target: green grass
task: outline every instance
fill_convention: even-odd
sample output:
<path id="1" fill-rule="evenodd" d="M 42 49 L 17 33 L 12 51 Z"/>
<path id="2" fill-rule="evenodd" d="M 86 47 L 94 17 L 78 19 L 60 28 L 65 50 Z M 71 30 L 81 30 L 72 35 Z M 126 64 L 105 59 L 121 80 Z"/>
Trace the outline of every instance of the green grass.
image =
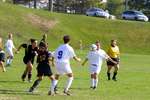
<path id="1" fill-rule="evenodd" d="M 108 20 L 100 18 L 92 17 L 88 17 L 84 15 L 76 15 L 57 13 L 51 13 L 47 11 L 38 10 L 23 8 L 23 7 L 0 3 L 0 35 L 4 38 L 6 38 L 8 32 L 13 32 L 14 34 L 14 40 L 16 45 L 18 45 L 24 41 L 26 41 L 30 38 L 35 38 L 40 39 L 43 33 L 47 33 L 48 35 L 48 41 L 50 46 L 49 47 L 53 49 L 55 48 L 62 42 L 60 38 L 65 34 L 67 34 L 71 35 L 73 48 L 74 47 L 79 49 L 79 40 L 82 40 L 85 48 L 90 44 L 96 41 L 96 40 L 100 40 L 104 49 L 107 49 L 109 45 L 110 40 L 113 39 L 117 39 L 122 53 L 127 53 L 146 54 L 150 54 L 150 48 L 149 50 L 150 44 L 149 45 L 150 35 L 150 23 L 148 22 L 131 21 L 115 20 Z M 55 23 L 57 24 L 50 28 L 45 28 L 47 27 L 42 26 L 42 24 L 34 24 L 32 23 L 37 23 L 37 20 L 34 20 L 27 16 L 32 16 L 40 18 L 40 20 L 50 21 L 57 22 Z"/>
<path id="2" fill-rule="evenodd" d="M 117 82 L 111 81 L 107 81 L 106 72 L 106 64 L 104 63 L 102 67 L 101 73 L 99 76 L 99 84 L 97 90 L 92 91 L 94 90 L 89 89 L 90 85 L 90 79 L 88 69 L 88 64 L 87 64 L 83 67 L 79 64 L 72 61 L 72 67 L 74 74 L 75 78 L 73 82 L 71 92 L 72 90 L 73 96 L 68 97 L 60 95 L 56 95 L 55 97 L 48 96 L 47 93 L 49 89 L 50 83 L 50 81 L 45 76 L 45 78 L 41 83 L 39 87 L 35 93 L 33 94 L 29 94 L 26 92 L 28 89 L 33 83 L 23 82 L 21 81 L 20 77 L 24 69 L 25 68 L 23 63 L 22 62 L 22 51 L 20 54 L 16 55 L 12 66 L 7 68 L 7 72 L 5 73 L 0 72 L 0 96 L 0 100 L 3 100 L 1 98 L 5 98 L 4 100 L 6 100 L 6 98 L 8 98 L 12 100 L 43 100 L 41 99 L 47 100 L 51 99 L 52 100 L 75 100 L 79 99 L 86 100 L 117 100 L 149 100 L 150 96 L 149 94 L 150 92 L 149 82 L 150 84 L 149 75 L 150 71 L 149 62 L 150 57 L 147 55 L 140 55 L 122 54 L 120 68 Z M 65 77 L 61 77 L 59 84 L 59 92 L 63 92 L 63 87 L 65 84 L 66 77 L 64 76 Z M 78 51 L 77 53 L 83 60 L 86 55 L 86 51 Z M 37 79 L 36 78 L 36 65 L 34 65 L 34 69 L 33 80 Z M 53 67 L 53 71 L 55 70 Z"/>

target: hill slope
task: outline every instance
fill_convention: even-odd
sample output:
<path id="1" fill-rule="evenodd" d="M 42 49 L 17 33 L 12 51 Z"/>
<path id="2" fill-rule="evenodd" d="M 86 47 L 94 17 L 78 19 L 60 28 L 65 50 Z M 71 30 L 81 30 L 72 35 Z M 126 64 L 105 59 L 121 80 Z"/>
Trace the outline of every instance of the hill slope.
<path id="1" fill-rule="evenodd" d="M 103 48 L 106 49 L 108 46 L 111 39 L 116 39 L 119 41 L 119 45 L 123 53 L 131 53 L 150 54 L 150 42 L 149 44 L 150 38 L 150 23 L 131 21 L 112 20 L 100 19 L 102 18 L 89 17 L 82 15 L 75 15 L 65 14 L 55 13 L 51 13 L 47 11 L 38 10 L 34 10 L 12 5 L 0 3 L 0 35 L 5 38 L 8 37 L 5 35 L 9 32 L 13 32 L 15 34 L 14 37 L 15 44 L 18 45 L 23 42 L 29 39 L 34 37 L 35 38 L 40 39 L 42 33 L 48 33 L 48 40 L 50 48 L 55 48 L 60 44 L 58 43 L 62 42 L 60 38 L 65 34 L 70 34 L 73 41 L 72 40 L 72 45 L 77 48 L 78 48 L 79 40 L 82 40 L 85 47 L 90 44 L 94 42 L 98 39 L 99 40 L 101 40 Z"/>

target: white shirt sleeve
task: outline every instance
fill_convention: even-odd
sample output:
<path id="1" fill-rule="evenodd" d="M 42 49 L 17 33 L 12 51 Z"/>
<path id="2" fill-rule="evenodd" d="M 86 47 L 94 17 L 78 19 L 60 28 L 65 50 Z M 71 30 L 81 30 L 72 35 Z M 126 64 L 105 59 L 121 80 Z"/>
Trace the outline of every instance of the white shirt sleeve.
<path id="1" fill-rule="evenodd" d="M 101 55 L 103 58 L 104 59 L 108 59 L 109 55 L 108 57 L 107 53 L 103 50 L 101 54 Z"/>
<path id="2" fill-rule="evenodd" d="M 76 55 L 73 48 L 71 46 L 69 49 L 69 57 L 72 58 L 76 56 Z"/>

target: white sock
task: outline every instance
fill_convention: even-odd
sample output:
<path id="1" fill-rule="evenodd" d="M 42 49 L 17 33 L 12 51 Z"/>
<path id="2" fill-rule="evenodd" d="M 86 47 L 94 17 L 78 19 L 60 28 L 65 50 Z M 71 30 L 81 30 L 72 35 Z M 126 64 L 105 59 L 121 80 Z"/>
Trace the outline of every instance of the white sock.
<path id="1" fill-rule="evenodd" d="M 54 89 L 57 84 L 58 80 L 52 80 L 51 85 L 51 89 L 50 89 L 52 93 L 54 93 Z"/>
<path id="2" fill-rule="evenodd" d="M 9 64 L 11 64 L 13 59 L 10 59 L 9 62 Z"/>
<path id="3" fill-rule="evenodd" d="M 94 79 L 94 86 L 97 87 L 98 83 L 98 79 Z"/>
<path id="4" fill-rule="evenodd" d="M 71 86 L 73 79 L 73 77 L 70 77 L 67 81 L 65 88 L 65 91 L 69 91 L 68 90 Z"/>
<path id="5" fill-rule="evenodd" d="M 7 64 L 8 65 L 10 61 L 10 59 L 7 59 L 6 65 Z"/>
<path id="6" fill-rule="evenodd" d="M 91 86 L 94 87 L 94 78 L 92 78 L 91 81 Z"/>

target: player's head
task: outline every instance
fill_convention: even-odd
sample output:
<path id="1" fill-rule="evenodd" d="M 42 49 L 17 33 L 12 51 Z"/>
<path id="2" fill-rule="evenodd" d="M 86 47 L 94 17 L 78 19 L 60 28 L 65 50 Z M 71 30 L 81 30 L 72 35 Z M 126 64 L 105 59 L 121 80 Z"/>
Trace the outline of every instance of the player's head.
<path id="1" fill-rule="evenodd" d="M 65 44 L 69 43 L 70 39 L 70 36 L 69 35 L 65 35 L 63 38 L 63 40 Z"/>
<path id="2" fill-rule="evenodd" d="M 93 43 L 90 47 L 91 52 L 92 51 L 96 51 L 97 50 L 97 46 L 94 44 Z"/>
<path id="3" fill-rule="evenodd" d="M 44 42 L 40 42 L 39 46 L 39 50 L 44 52 L 46 50 L 47 46 Z"/>
<path id="4" fill-rule="evenodd" d="M 117 40 L 111 40 L 111 46 L 114 47 L 117 45 Z"/>
<path id="5" fill-rule="evenodd" d="M 98 39 L 95 43 L 97 47 L 97 51 L 98 50 L 101 48 L 100 41 Z"/>
<path id="6" fill-rule="evenodd" d="M 12 39 L 13 35 L 12 33 L 9 33 L 8 36 L 9 39 Z"/>
<path id="7" fill-rule="evenodd" d="M 35 39 L 30 39 L 32 47 L 37 47 L 37 40 Z"/>

